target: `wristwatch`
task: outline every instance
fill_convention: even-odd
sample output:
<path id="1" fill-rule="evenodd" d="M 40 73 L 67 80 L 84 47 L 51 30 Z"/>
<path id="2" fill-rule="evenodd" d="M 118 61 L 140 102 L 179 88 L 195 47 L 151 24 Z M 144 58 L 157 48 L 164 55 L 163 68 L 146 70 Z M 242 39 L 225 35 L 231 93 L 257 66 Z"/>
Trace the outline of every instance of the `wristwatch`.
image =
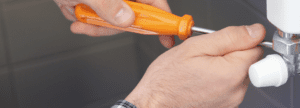
<path id="1" fill-rule="evenodd" d="M 110 108 L 138 108 L 136 106 L 125 100 L 119 100 Z"/>

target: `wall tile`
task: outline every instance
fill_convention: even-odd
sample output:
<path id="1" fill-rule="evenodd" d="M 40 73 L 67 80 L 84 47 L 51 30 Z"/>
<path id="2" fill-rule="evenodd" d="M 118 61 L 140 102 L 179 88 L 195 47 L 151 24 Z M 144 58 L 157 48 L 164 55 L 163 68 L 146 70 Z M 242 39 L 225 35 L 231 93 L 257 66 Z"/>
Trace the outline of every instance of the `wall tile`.
<path id="1" fill-rule="evenodd" d="M 15 70 L 16 80 L 16 85 L 20 107 L 28 108 L 43 108 L 47 107 L 56 108 L 61 108 L 82 107 L 90 103 L 95 101 L 112 97 L 119 93 L 130 92 L 135 87 L 139 80 L 136 54 L 134 41 L 128 38 L 119 41 L 109 42 L 101 44 L 74 52 L 70 52 L 66 54 L 58 55 L 57 60 L 51 60 L 50 56 L 49 61 L 45 60 L 31 62 L 18 65 Z M 102 47 L 104 46 L 112 47 L 107 49 Z"/>
<path id="2" fill-rule="evenodd" d="M 4 47 L 5 48 L 4 44 L 3 41 L 4 43 L 3 39 L 2 30 L 0 25 L 0 66 L 7 64 L 6 63 L 5 51 Z M 0 23 L 1 26 L 1 21 Z M 1 20 L 1 17 L 0 19 Z"/>
<path id="3" fill-rule="evenodd" d="M 81 35 L 75 35 L 70 32 L 69 27 L 71 23 L 66 20 L 56 5 L 52 0 L 21 0 L 23 1 L 5 3 L 3 8 L 7 35 L 9 42 L 11 56 L 14 63 L 18 62 L 15 67 L 16 83 L 20 107 L 81 107 L 98 100 L 104 100 L 114 96 L 118 93 L 131 90 L 138 81 L 137 66 L 136 61 L 135 48 L 132 44 L 125 43 L 120 46 L 117 46 L 124 41 L 111 41 L 121 37 L 121 36 L 94 38 L 88 37 Z M 270 24 L 264 16 L 256 14 L 256 9 L 264 13 L 263 1 L 258 3 L 258 0 L 246 0 L 251 6 L 245 5 L 243 1 L 239 0 L 232 0 L 228 1 L 222 0 L 200 0 L 196 1 L 190 0 L 186 1 L 169 1 L 172 10 L 174 14 L 181 16 L 185 14 L 189 14 L 193 16 L 195 21 L 195 25 L 217 30 L 232 25 L 244 25 L 256 23 L 261 23 L 266 27 L 267 31 L 266 41 L 271 41 L 275 28 L 272 24 Z M 240 106 L 242 108 L 254 108 L 294 107 L 299 106 L 296 100 L 299 98 L 298 88 L 298 76 L 293 80 L 289 80 L 288 83 L 278 88 L 272 87 L 256 89 L 250 84 L 248 91 L 243 102 Z M 151 60 L 146 60 L 147 63 L 166 50 L 162 46 L 157 37 L 147 37 L 137 38 L 142 41 L 138 45 L 145 45 L 141 55 L 151 57 Z M 0 66 L 3 57 L 0 37 Z M 265 55 L 275 53 L 273 50 L 265 49 Z M 11 98 L 6 94 L 0 94 L 0 98 Z M 3 87 L 4 91 L 10 91 L 9 87 Z M 1 81 L 5 86 L 6 76 L 2 75 L 5 81 Z M 182 42 L 176 37 L 177 45 Z M 114 46 L 114 48 L 106 48 L 106 46 Z M 127 36 L 131 34 L 121 34 Z M 292 90 L 296 91 L 291 94 Z M 292 98 L 294 101 L 291 105 Z M 152 51 L 156 53 L 149 53 Z M 104 43 L 109 41 L 113 42 Z M 116 86 L 121 88 L 115 88 Z"/>
<path id="4" fill-rule="evenodd" d="M 291 88 L 293 92 L 290 92 L 290 94 L 292 98 L 290 99 L 293 99 L 293 103 L 292 104 L 291 102 L 292 106 L 291 108 L 293 107 L 296 108 L 300 106 L 299 100 L 300 98 L 300 75 L 299 77 L 300 74 L 298 74 L 293 77 L 293 82 L 291 82 L 293 86 L 292 88 L 291 86 Z"/>
<path id="5" fill-rule="evenodd" d="M 241 1 L 245 1 L 254 7 L 254 8 L 258 10 L 262 13 L 266 14 L 267 10 L 266 12 L 266 1 L 268 0 L 238 0 Z"/>
<path id="6" fill-rule="evenodd" d="M 276 27 L 275 27 L 267 20 L 266 15 L 258 13 L 257 9 L 252 9 L 255 7 L 248 6 L 250 5 L 246 3 L 239 0 L 234 0 L 236 1 L 231 0 L 229 1 L 211 0 L 211 18 L 213 25 L 213 29 L 218 30 L 224 28 L 228 26 L 233 26 L 248 25 L 256 23 L 260 23 L 264 25 L 266 29 L 267 33 L 266 34 L 265 40 L 270 41 L 272 41 L 272 37 L 276 29 Z"/>
<path id="7" fill-rule="evenodd" d="M 9 2 L 14 1 L 12 0 L 0 0 L 0 3 Z"/>
<path id="8" fill-rule="evenodd" d="M 111 97 L 107 99 L 101 100 L 96 101 L 89 104 L 82 108 L 109 108 L 115 104 L 118 100 L 125 99 L 130 92 L 125 92 L 127 93 L 117 94 L 117 96 Z"/>
<path id="9" fill-rule="evenodd" d="M 178 0 L 174 1 L 168 1 L 170 7 L 174 15 L 182 16 L 186 14 L 191 15 L 192 15 L 196 26 L 207 27 L 208 25 L 207 21 L 208 19 L 207 15 L 208 13 L 207 2 L 204 0 L 196 0 L 198 1 L 193 0 L 189 0 L 183 1 Z"/>
<path id="10" fill-rule="evenodd" d="M 3 31 L 5 26 L 2 24 L 3 20 L 1 16 L 0 19 L 0 66 L 4 65 L 5 63 L 6 65 L 6 58 L 5 55 L 6 57 L 5 52 L 6 54 L 5 50 L 4 37 Z M 0 15 L 2 14 L 1 10 L 2 12 L 2 5 L 0 1 Z"/>
<path id="11" fill-rule="evenodd" d="M 246 93 L 245 97 L 243 101 L 239 106 L 239 108 L 286 108 L 284 107 L 288 108 L 288 107 L 280 105 L 281 106 L 277 106 L 270 102 L 270 100 L 268 96 L 261 93 L 257 90 L 258 89 L 254 87 L 250 84 Z M 275 104 L 279 104 L 281 103 L 277 103 Z"/>
<path id="12" fill-rule="evenodd" d="M 13 100 L 13 98 L 11 86 L 11 77 L 7 67 L 0 67 L 0 107 L 3 108 L 16 108 L 16 106 L 15 106 L 17 102 L 18 101 Z"/>
<path id="13" fill-rule="evenodd" d="M 209 19 L 209 13 L 210 13 L 208 9 L 209 9 L 208 6 L 209 6 L 206 0 L 187 0 L 181 1 L 183 0 L 177 0 L 171 1 L 169 0 L 168 2 L 170 7 L 172 11 L 175 15 L 182 16 L 186 14 L 190 15 L 193 17 L 195 24 L 195 26 L 201 27 L 208 28 L 212 29 L 211 23 Z M 178 45 L 183 42 L 183 41 L 178 38 L 178 36 L 175 36 L 175 45 Z M 192 36 L 198 35 L 200 34 L 195 33 L 194 32 Z"/>
<path id="14" fill-rule="evenodd" d="M 6 25 L 7 35 L 9 39 L 10 50 L 13 62 L 17 62 L 47 56 L 53 54 L 76 49 L 87 46 L 106 41 L 114 40 L 117 36 L 100 37 L 94 38 L 83 35 L 76 35 L 70 32 L 70 26 L 71 22 L 65 19 L 60 10 L 52 0 L 48 1 L 35 1 L 27 2 L 23 1 L 18 2 L 6 3 L 3 8 L 4 8 L 4 16 Z"/>

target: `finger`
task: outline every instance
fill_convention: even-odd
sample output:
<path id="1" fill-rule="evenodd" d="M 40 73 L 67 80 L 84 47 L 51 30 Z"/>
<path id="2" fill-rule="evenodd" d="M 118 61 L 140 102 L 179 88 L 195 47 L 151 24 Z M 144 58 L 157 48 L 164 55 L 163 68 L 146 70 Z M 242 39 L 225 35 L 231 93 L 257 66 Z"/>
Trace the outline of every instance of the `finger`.
<path id="1" fill-rule="evenodd" d="M 107 36 L 117 34 L 122 32 L 124 31 L 113 29 L 107 28 L 99 26 L 92 25 L 84 23 L 77 21 L 73 23 L 70 28 L 73 33 L 78 34 L 85 34 L 91 36 Z"/>
<path id="2" fill-rule="evenodd" d="M 165 11 L 172 13 L 168 3 L 167 0 L 134 0 L 134 1 L 142 3 L 151 5 L 152 6 L 156 7 Z M 169 36 L 161 35 L 163 36 L 159 36 L 159 39 L 162 45 L 167 48 L 170 48 L 175 45 L 175 41 L 174 36 Z"/>
<path id="3" fill-rule="evenodd" d="M 172 48 L 170 47 L 174 46 L 175 42 L 174 36 L 168 36 L 162 35 L 158 37 L 160 38 L 159 39 L 163 46 L 167 48 Z"/>
<path id="4" fill-rule="evenodd" d="M 250 49 L 255 47 L 264 39 L 266 31 L 265 30 L 264 26 L 260 24 L 254 24 L 250 26 L 234 26 L 228 27 L 214 33 L 190 38 L 185 41 L 185 44 L 198 55 L 199 55 L 222 56 L 228 53 L 236 51 Z"/>
<path id="5" fill-rule="evenodd" d="M 134 21 L 135 17 L 134 13 L 130 7 L 122 0 L 82 0 L 82 2 L 90 6 L 97 14 L 100 17 L 111 24 L 116 26 L 123 27 L 129 27 Z"/>
<path id="6" fill-rule="evenodd" d="M 71 21 L 76 21 L 76 19 L 73 13 L 70 12 L 72 12 L 72 8 L 74 7 L 65 6 L 61 6 L 60 8 L 63 14 L 66 18 L 67 19 Z"/>
<path id="7" fill-rule="evenodd" d="M 263 54 L 263 48 L 261 46 L 257 46 L 257 47 L 247 50 L 241 51 L 237 51 L 224 55 L 223 58 L 225 58 L 229 63 L 233 64 L 237 64 L 242 67 L 247 68 L 248 71 L 249 66 L 256 62 L 261 58 L 262 58 Z"/>
<path id="8" fill-rule="evenodd" d="M 136 0 L 134 1 L 138 2 L 151 5 L 158 8 L 171 13 L 171 10 L 167 1 L 168 0 Z"/>

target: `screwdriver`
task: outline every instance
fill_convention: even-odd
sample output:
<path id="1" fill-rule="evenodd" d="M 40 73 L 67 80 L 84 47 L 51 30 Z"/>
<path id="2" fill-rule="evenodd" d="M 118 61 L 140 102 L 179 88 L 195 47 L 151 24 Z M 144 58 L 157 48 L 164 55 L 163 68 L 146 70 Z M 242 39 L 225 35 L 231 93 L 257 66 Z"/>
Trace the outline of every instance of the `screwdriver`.
<path id="1" fill-rule="evenodd" d="M 216 31 L 214 30 L 199 27 L 195 27 L 194 24 L 193 17 L 190 15 L 185 14 L 184 16 L 180 17 L 173 14 L 149 5 L 130 1 L 126 0 L 122 0 L 126 3 L 131 7 L 135 14 L 135 20 L 133 24 L 129 27 L 125 28 L 114 26 L 105 21 L 98 16 L 94 10 L 93 10 L 88 6 L 84 4 L 77 4 L 75 8 L 75 15 L 78 20 L 84 23 L 86 23 L 105 27 L 117 29 L 125 31 L 137 33 L 147 35 L 177 35 L 181 40 L 185 40 L 191 36 L 193 31 L 202 34 L 212 33 Z M 263 42 L 258 45 L 264 46 L 268 48 L 272 48 L 273 47 L 271 42 Z"/>
<path id="2" fill-rule="evenodd" d="M 117 29 L 125 31 L 137 33 L 147 35 L 177 35 L 181 40 L 185 40 L 191 36 L 193 32 L 197 32 L 203 34 L 210 33 L 214 32 L 214 30 L 206 29 L 207 28 L 195 27 L 194 24 L 193 18 L 191 15 L 187 15 L 187 14 L 181 17 L 175 15 L 152 6 L 145 4 L 130 1 L 126 0 L 122 0 L 126 3 L 131 7 L 135 14 L 135 20 L 133 24 L 129 27 L 125 28 L 114 26 L 105 21 L 98 16 L 94 10 L 93 10 L 88 6 L 84 4 L 77 4 L 75 8 L 75 15 L 78 20 L 84 23 L 86 23 L 105 27 Z"/>

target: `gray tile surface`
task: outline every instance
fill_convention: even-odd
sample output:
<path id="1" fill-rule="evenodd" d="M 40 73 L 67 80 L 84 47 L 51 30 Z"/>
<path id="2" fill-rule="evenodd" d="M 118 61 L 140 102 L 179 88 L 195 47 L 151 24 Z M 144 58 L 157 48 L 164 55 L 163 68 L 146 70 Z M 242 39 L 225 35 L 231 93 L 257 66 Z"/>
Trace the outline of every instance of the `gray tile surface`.
<path id="1" fill-rule="evenodd" d="M 6 56 L 5 58 L 6 54 L 5 56 L 6 51 L 5 53 L 4 35 L 5 26 L 2 24 L 3 20 L 1 16 L 0 17 L 0 66 L 4 65 L 5 63 L 6 65 Z M 2 6 L 1 2 L 0 1 L 0 16 L 2 12 L 1 13 L 2 9 L 1 10 Z"/>
<path id="2" fill-rule="evenodd" d="M 169 1 L 169 4 L 172 11 L 174 15 L 182 16 L 186 14 L 191 15 L 192 15 L 195 22 L 195 25 L 198 26 L 204 27 L 208 27 L 209 23 L 207 22 L 208 18 L 207 16 L 208 12 L 208 8 L 207 1 L 203 0 L 187 0 L 185 1 L 178 0 L 174 1 Z"/>
<path id="3" fill-rule="evenodd" d="M 52 0 L 0 0 L 0 5 L 3 5 L 3 16 L 5 24 L 5 28 L 8 40 L 9 50 L 11 54 L 15 69 L 16 88 L 18 96 L 19 103 L 22 108 L 74 108 L 86 106 L 88 108 L 95 106 L 98 107 L 108 107 L 118 99 L 126 96 L 135 86 L 148 66 L 153 60 L 167 49 L 161 45 L 157 36 L 146 36 L 138 35 L 137 40 L 132 40 L 129 33 L 116 36 L 108 37 L 93 38 L 82 35 L 75 35 L 70 32 L 69 27 L 71 23 L 65 19 L 56 5 Z M 265 16 L 265 0 L 184 0 L 169 1 L 170 6 L 174 14 L 181 16 L 185 14 L 193 15 L 196 27 L 197 26 L 218 30 L 231 25 L 246 25 L 256 23 L 261 23 L 266 27 L 267 31 L 266 41 L 271 41 L 275 27 L 269 23 Z M 299 76 L 296 75 L 294 79 L 290 79 L 286 84 L 278 88 L 272 87 L 257 89 L 250 85 L 243 102 L 239 108 L 257 108 L 296 107 L 300 106 L 298 102 L 300 96 L 299 87 Z M 5 56 L 2 32 L 3 28 L 0 27 L 0 107 L 4 107 L 13 108 L 14 101 L 12 101 L 9 74 L 6 67 L 2 67 L 5 63 Z M 265 52 L 264 56 L 277 52 L 264 48 Z M 176 37 L 176 46 L 182 42 Z M 139 47 L 136 47 L 134 41 L 138 42 Z"/>
<path id="4" fill-rule="evenodd" d="M 206 0 L 183 0 L 185 1 L 179 0 L 173 0 L 175 1 L 168 0 L 169 4 L 172 11 L 175 15 L 182 16 L 186 14 L 191 15 L 192 15 L 193 18 L 195 23 L 195 26 L 207 28 L 211 28 L 213 26 L 209 26 L 211 25 L 209 13 L 209 6 Z M 178 45 L 183 42 L 183 41 L 178 38 L 178 36 L 175 36 L 175 45 Z M 195 33 L 194 33 L 192 36 L 199 35 Z"/>
<path id="5" fill-rule="evenodd" d="M 4 47 L 5 48 L 3 41 L 4 43 L 3 39 L 3 36 L 1 32 L 2 28 L 1 30 L 1 26 L 0 27 L 0 66 L 7 64 L 6 63 L 5 51 Z M 1 21 L 0 24 L 1 25 Z"/>
<path id="6" fill-rule="evenodd" d="M 293 96 L 290 95 L 291 90 L 290 83 L 291 79 L 289 79 L 287 83 L 285 85 L 278 87 L 272 87 L 258 88 L 258 90 L 260 90 L 267 96 L 269 96 L 264 98 L 266 98 L 274 104 L 278 106 L 289 108 L 291 107 L 291 103 Z"/>
<path id="7" fill-rule="evenodd" d="M 268 96 L 263 94 L 250 84 L 246 93 L 245 97 L 243 101 L 239 106 L 239 108 L 286 108 L 284 107 L 288 108 L 290 107 L 282 106 L 283 105 L 277 106 L 275 105 L 268 100 L 270 100 Z M 276 104 L 278 104 L 277 102 Z"/>
<path id="8" fill-rule="evenodd" d="M 125 92 L 127 93 L 118 94 L 115 96 L 111 97 L 107 99 L 101 100 L 96 101 L 89 104 L 82 108 L 109 108 L 114 105 L 117 101 L 121 99 L 125 99 L 126 97 L 130 92 Z"/>
<path id="9" fill-rule="evenodd" d="M 267 10 L 266 12 L 266 1 L 268 0 L 238 0 L 240 1 L 244 1 L 249 4 L 253 6 L 253 9 L 257 9 L 258 10 L 262 13 L 266 14 Z"/>
<path id="10" fill-rule="evenodd" d="M 104 49 L 97 51 L 96 47 L 90 48 L 75 52 L 71 52 L 74 54 L 81 53 L 83 54 L 66 59 L 50 61 L 44 61 L 33 63 L 27 63 L 17 67 L 22 69 L 15 68 L 16 86 L 20 106 L 26 108 L 43 108 L 47 107 L 54 108 L 80 108 L 92 102 L 103 99 L 107 99 L 119 93 L 128 92 L 132 90 L 135 87 L 139 80 L 137 62 L 135 50 L 135 44 L 131 41 L 124 44 L 120 41 L 115 41 L 116 44 L 115 48 Z M 110 42 L 99 46 L 111 46 L 115 42 Z M 67 54 L 65 56 L 72 56 L 72 54 Z M 125 39 L 123 41 L 129 41 Z"/>
<path id="11" fill-rule="evenodd" d="M 299 93 L 300 89 L 300 78 L 299 74 L 297 75 L 295 75 L 293 79 L 295 80 L 291 83 L 293 83 L 293 87 L 291 88 L 293 91 L 293 93 L 290 92 L 293 98 L 293 103 L 292 104 L 294 108 L 299 107 L 300 105 L 300 101 L 299 103 L 300 97 L 300 91 Z"/>
<path id="12" fill-rule="evenodd" d="M 213 24 L 213 29 L 218 30 L 224 28 L 228 26 L 233 26 L 250 25 L 256 23 L 260 23 L 264 25 L 267 31 L 265 40 L 270 41 L 272 41 L 272 37 L 276 28 L 269 22 L 264 14 L 257 14 L 261 11 L 256 10 L 258 9 L 253 9 L 253 5 L 252 7 L 248 4 L 239 0 L 222 0 L 224 1 L 218 0 L 211 0 L 211 20 Z"/>
<path id="13" fill-rule="evenodd" d="M 49 1 L 35 1 L 27 2 L 23 1 L 8 3 L 4 4 L 4 16 L 6 24 L 7 36 L 9 38 L 10 52 L 12 57 L 12 61 L 16 62 L 38 58 L 66 51 L 72 50 L 102 42 L 106 41 L 113 40 L 119 36 L 101 37 L 94 38 L 83 35 L 76 35 L 70 32 L 70 26 L 71 22 L 65 19 L 59 9 L 54 2 L 51 0 Z"/>
<path id="14" fill-rule="evenodd" d="M 9 2 L 14 1 L 12 0 L 0 0 L 0 3 Z"/>
<path id="15" fill-rule="evenodd" d="M 10 74 L 7 67 L 0 67 L 0 107 L 3 108 L 15 108 L 15 106 L 14 106 L 17 102 L 13 100 L 13 98 L 11 86 Z"/>

